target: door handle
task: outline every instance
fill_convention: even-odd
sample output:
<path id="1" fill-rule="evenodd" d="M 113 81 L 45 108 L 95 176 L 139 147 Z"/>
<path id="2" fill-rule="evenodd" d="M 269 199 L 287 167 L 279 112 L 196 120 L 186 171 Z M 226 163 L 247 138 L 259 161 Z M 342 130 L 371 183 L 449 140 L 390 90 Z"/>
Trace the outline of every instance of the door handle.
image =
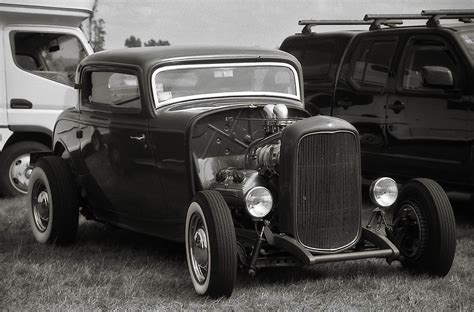
<path id="1" fill-rule="evenodd" d="M 13 109 L 30 109 L 33 107 L 32 102 L 29 101 L 25 99 L 11 99 L 10 103 L 10 107 Z"/>
<path id="2" fill-rule="evenodd" d="M 130 139 L 138 141 L 143 141 L 145 138 L 145 134 L 141 134 L 140 136 L 130 136 Z"/>
<path id="3" fill-rule="evenodd" d="M 399 113 L 405 108 L 405 104 L 401 101 L 397 100 L 392 104 L 388 105 L 388 108 L 394 111 L 394 113 L 398 114 Z"/>

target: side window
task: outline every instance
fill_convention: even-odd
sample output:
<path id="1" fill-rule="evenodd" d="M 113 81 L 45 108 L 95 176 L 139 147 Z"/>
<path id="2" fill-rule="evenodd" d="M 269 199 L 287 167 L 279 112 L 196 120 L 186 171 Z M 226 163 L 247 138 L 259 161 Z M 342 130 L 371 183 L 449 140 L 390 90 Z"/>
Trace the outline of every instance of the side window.
<path id="1" fill-rule="evenodd" d="M 333 81 L 335 76 L 339 59 L 336 54 L 336 40 L 327 40 L 307 47 L 302 60 L 302 66 L 304 70 L 303 76 L 305 80 L 314 81 Z"/>
<path id="2" fill-rule="evenodd" d="M 13 35 L 13 53 L 16 65 L 20 68 L 24 70 L 37 75 L 66 85 L 73 86 L 76 67 L 79 63 L 87 54 L 84 48 L 77 37 L 68 34 L 48 33 L 26 32 L 15 32 Z"/>
<path id="3" fill-rule="evenodd" d="M 141 111 L 141 103 L 138 79 L 136 75 L 115 72 L 95 71 L 86 73 L 84 89 L 82 96 L 82 101 L 83 105 L 97 110 L 124 113 L 135 113 Z"/>
<path id="4" fill-rule="evenodd" d="M 380 89 L 385 87 L 387 82 L 388 76 L 397 41 L 393 39 L 391 40 L 381 40 L 365 39 L 360 42 L 354 54 L 352 62 L 352 69 L 351 80 L 356 87 L 361 88 L 375 88 Z"/>
<path id="5" fill-rule="evenodd" d="M 284 48 L 284 50 L 296 57 L 302 65 L 304 80 L 310 82 L 333 82 L 335 77 L 338 65 L 345 46 L 343 40 L 335 39 L 327 39 L 318 41 L 306 40 L 291 47 Z"/>
<path id="6" fill-rule="evenodd" d="M 423 67 L 428 66 L 439 66 L 444 67 L 450 70 L 453 76 L 455 87 L 460 88 L 463 80 L 459 78 L 463 76 L 462 67 L 457 62 L 452 50 L 441 40 L 416 40 L 411 42 L 406 51 L 405 64 L 404 62 L 403 88 L 409 90 L 429 90 L 435 88 L 424 86 L 423 82 L 422 71 Z"/>

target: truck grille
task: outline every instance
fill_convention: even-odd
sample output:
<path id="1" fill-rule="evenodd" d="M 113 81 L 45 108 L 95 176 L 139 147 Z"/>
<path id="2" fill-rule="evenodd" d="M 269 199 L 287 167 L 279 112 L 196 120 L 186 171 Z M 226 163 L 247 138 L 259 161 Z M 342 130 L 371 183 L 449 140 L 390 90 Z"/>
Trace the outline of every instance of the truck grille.
<path id="1" fill-rule="evenodd" d="M 348 246 L 358 238 L 360 229 L 361 193 L 361 182 L 359 144 L 357 138 L 353 133 L 345 131 L 314 133 L 304 136 L 298 145 L 296 181 L 295 189 L 296 203 L 296 227 L 298 240 L 308 248 L 318 251 L 336 251 Z"/>

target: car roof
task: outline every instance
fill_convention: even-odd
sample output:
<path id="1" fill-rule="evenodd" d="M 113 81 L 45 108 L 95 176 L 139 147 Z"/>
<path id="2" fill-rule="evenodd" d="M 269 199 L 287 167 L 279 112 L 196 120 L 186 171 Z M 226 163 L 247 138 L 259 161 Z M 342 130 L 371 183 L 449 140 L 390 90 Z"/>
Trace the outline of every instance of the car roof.
<path id="1" fill-rule="evenodd" d="M 235 59 L 239 58 L 244 59 L 279 59 L 291 61 L 293 63 L 297 62 L 295 58 L 285 52 L 274 49 L 267 49 L 255 47 L 208 46 L 163 46 L 161 47 L 152 47 L 130 48 L 102 51 L 91 55 L 85 58 L 81 63 L 82 66 L 90 64 L 103 63 L 115 63 L 145 67 L 153 66 L 158 63 L 190 60 L 215 59 Z"/>
<path id="2" fill-rule="evenodd" d="M 355 36 L 360 33 L 365 32 L 364 30 L 342 30 L 338 31 L 316 32 L 312 32 L 308 34 L 298 33 L 287 37 L 283 42 L 281 46 L 283 47 L 290 42 L 295 41 L 299 42 L 309 40 L 312 38 L 319 40 L 325 38 L 333 38 L 337 37 L 342 38 L 351 38 Z"/>

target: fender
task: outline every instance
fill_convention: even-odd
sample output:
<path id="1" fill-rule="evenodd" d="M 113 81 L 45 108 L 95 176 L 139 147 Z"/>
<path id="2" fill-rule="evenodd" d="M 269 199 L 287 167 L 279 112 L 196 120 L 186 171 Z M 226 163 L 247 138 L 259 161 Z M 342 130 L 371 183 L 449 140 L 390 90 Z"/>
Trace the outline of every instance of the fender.
<path id="1" fill-rule="evenodd" d="M 42 133 L 52 137 L 53 134 L 51 130 L 45 127 L 33 125 L 9 125 L 8 127 L 10 131 L 15 132 L 33 132 Z"/>

